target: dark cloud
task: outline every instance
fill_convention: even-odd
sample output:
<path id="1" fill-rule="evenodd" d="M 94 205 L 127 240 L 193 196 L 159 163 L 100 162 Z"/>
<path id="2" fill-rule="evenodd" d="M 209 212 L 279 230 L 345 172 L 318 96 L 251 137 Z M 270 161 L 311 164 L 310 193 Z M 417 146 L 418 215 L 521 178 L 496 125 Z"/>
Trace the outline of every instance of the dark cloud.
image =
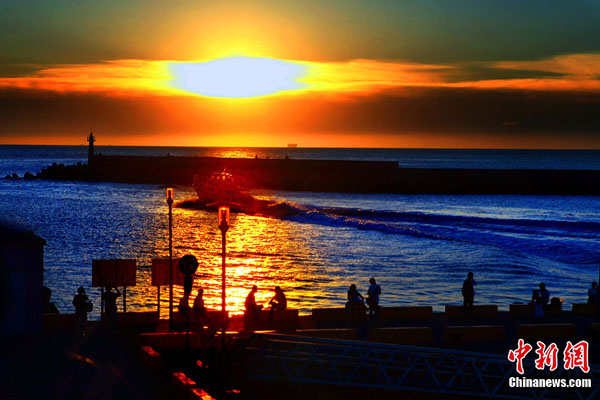
<path id="1" fill-rule="evenodd" d="M 352 102 L 339 106 L 332 104 L 324 105 L 337 118 L 326 120 L 317 127 L 339 130 L 378 131 L 437 132 L 489 134 L 505 134 L 535 132 L 542 133 L 577 133 L 600 134 L 600 115 L 597 111 L 600 104 L 600 95 L 576 92 L 555 92 L 503 90 L 460 89 L 438 88 L 431 89 L 413 88 L 371 97 L 363 101 Z M 519 123 L 506 129 L 505 121 L 519 121 Z"/>
<path id="2" fill-rule="evenodd" d="M 111 133 L 116 136 L 122 135 L 163 133 L 175 130 L 184 129 L 188 126 L 189 116 L 178 118 L 176 114 L 187 115 L 193 112 L 193 121 L 201 126 L 211 127 L 209 118 L 210 112 L 203 109 L 202 105 L 192 104 L 183 97 L 116 97 L 94 93 L 59 93 L 55 92 L 11 89 L 0 90 L 0 115 L 3 116 L 0 126 L 0 136 L 31 135 L 42 137 L 76 134 L 93 129 Z"/>
<path id="3" fill-rule="evenodd" d="M 380 135 L 415 133 L 467 136 L 480 139 L 495 138 L 497 143 L 504 138 L 514 144 L 516 138 L 534 135 L 540 139 L 539 147 L 544 147 L 543 137 L 550 138 L 561 147 L 573 147 L 573 138 L 578 137 L 590 147 L 600 147 L 600 95 L 582 92 L 558 92 L 432 88 L 407 88 L 377 95 L 346 98 L 313 94 L 298 96 L 276 96 L 254 101 L 263 102 L 259 112 L 236 112 L 234 105 L 230 113 L 215 113 L 213 99 L 182 97 L 113 97 L 88 94 L 63 94 L 13 90 L 0 90 L 0 137 L 12 137 L 18 135 L 52 136 L 70 134 L 77 136 L 92 129 L 101 131 L 110 136 L 144 135 L 185 132 L 194 132 L 199 137 L 216 132 L 256 132 L 276 134 L 280 132 L 311 132 Z"/>
<path id="4" fill-rule="evenodd" d="M 560 78 L 567 74 L 548 71 L 538 70 L 526 70 L 499 68 L 479 63 L 471 64 L 460 64 L 454 69 L 448 70 L 445 75 L 445 81 L 451 83 L 469 81 L 492 80 L 530 79 Z"/>

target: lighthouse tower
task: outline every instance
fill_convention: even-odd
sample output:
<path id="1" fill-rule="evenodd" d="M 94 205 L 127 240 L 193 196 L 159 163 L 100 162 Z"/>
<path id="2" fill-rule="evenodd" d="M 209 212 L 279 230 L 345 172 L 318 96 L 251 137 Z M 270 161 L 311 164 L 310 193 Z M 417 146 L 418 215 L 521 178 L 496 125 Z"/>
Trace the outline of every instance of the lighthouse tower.
<path id="1" fill-rule="evenodd" d="M 93 163 L 94 153 L 94 143 L 96 140 L 94 137 L 92 132 L 91 131 L 87 139 L 88 143 L 89 141 L 88 154 L 88 166 L 91 167 Z"/>

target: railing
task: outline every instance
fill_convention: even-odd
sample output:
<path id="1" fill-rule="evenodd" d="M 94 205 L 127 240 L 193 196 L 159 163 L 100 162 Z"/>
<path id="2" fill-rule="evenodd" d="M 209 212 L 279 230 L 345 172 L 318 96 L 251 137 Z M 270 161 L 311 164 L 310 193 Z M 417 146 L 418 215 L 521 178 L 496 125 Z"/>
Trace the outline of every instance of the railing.
<path id="1" fill-rule="evenodd" d="M 591 379 L 591 388 L 518 388 L 509 386 L 509 378 L 521 377 L 515 370 L 515 364 L 508 361 L 506 356 L 441 349 L 371 343 L 270 334 L 255 334 L 246 344 L 243 350 L 245 374 L 249 379 L 284 380 L 295 382 L 378 388 L 390 390 L 425 392 L 493 398 L 519 399 L 523 398 L 546 399 L 594 399 L 600 397 L 600 369 L 594 365 L 586 375 L 579 370 L 566 370 L 559 368 L 553 371 L 535 369 L 531 354 L 525 361 L 525 378 L 573 379 Z"/>

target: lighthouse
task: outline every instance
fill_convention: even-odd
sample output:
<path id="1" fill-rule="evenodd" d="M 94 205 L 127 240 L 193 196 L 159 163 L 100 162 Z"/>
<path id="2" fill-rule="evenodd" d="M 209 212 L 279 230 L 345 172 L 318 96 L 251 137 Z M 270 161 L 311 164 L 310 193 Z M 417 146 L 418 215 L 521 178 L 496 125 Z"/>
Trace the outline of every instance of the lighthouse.
<path id="1" fill-rule="evenodd" d="M 93 163 L 94 153 L 94 145 L 95 139 L 92 132 L 91 131 L 87 139 L 88 143 L 89 141 L 88 154 L 88 166 L 91 167 Z"/>

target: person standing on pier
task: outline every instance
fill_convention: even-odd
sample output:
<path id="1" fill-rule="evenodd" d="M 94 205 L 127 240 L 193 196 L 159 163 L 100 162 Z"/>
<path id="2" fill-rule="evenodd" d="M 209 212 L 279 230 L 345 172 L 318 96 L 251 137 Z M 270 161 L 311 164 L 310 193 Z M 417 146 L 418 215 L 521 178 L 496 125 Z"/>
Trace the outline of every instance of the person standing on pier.
<path id="1" fill-rule="evenodd" d="M 370 278 L 369 282 L 370 284 L 367 294 L 368 295 L 367 299 L 367 303 L 369 307 L 369 316 L 372 320 L 374 318 L 379 320 L 379 313 L 380 309 L 379 304 L 381 292 L 381 287 L 376 284 L 375 278 Z"/>
<path id="2" fill-rule="evenodd" d="M 593 281 L 595 282 L 592 282 L 591 286 L 588 290 L 588 304 L 597 304 L 598 298 L 597 282 Z"/>
<path id="3" fill-rule="evenodd" d="M 83 287 L 79 287 L 77 290 L 77 294 L 74 297 L 72 302 L 75 308 L 75 327 L 77 336 L 81 337 L 85 336 L 87 328 L 87 312 L 90 312 L 92 309 L 92 304 L 87 296 Z"/>
<path id="4" fill-rule="evenodd" d="M 56 303 L 50 302 L 51 298 L 52 290 L 45 286 L 43 286 L 43 313 L 46 314 L 58 314 L 59 312 L 55 304 Z"/>
<path id="5" fill-rule="evenodd" d="M 467 278 L 463 283 L 462 290 L 463 300 L 463 304 L 465 315 L 471 316 L 473 313 L 474 293 L 474 288 L 477 284 L 475 280 L 474 281 L 474 276 L 473 272 L 469 272 Z"/>
<path id="6" fill-rule="evenodd" d="M 119 290 L 116 288 L 114 293 L 111 286 L 106 286 L 104 294 L 103 292 L 103 297 L 105 305 L 105 312 L 106 316 L 107 324 L 109 328 L 114 328 L 116 321 L 116 315 L 118 310 L 116 300 L 121 294 Z"/>
<path id="7" fill-rule="evenodd" d="M 185 315 L 190 311 L 189 300 L 190 293 L 185 291 L 179 302 L 178 307 L 178 311 L 183 314 Z"/>
<path id="8" fill-rule="evenodd" d="M 544 312 L 541 295 L 540 294 L 538 290 L 533 290 L 532 297 L 533 313 L 533 317 L 536 322 L 541 322 L 544 316 Z"/>
<path id="9" fill-rule="evenodd" d="M 208 315 L 207 310 L 204 303 L 203 296 L 203 288 L 199 288 L 197 295 L 194 300 L 192 308 L 192 322 L 198 326 L 198 330 L 202 330 L 204 324 L 208 322 Z"/>
<path id="10" fill-rule="evenodd" d="M 203 295 L 203 288 L 199 288 L 198 291 L 197 295 L 194 300 L 192 310 L 199 315 L 206 314 L 207 310 L 204 304 Z"/>
<path id="11" fill-rule="evenodd" d="M 544 307 L 548 306 L 548 304 L 550 300 L 550 294 L 546 287 L 545 283 L 540 283 L 539 286 L 539 292 L 541 297 L 542 303 Z"/>

